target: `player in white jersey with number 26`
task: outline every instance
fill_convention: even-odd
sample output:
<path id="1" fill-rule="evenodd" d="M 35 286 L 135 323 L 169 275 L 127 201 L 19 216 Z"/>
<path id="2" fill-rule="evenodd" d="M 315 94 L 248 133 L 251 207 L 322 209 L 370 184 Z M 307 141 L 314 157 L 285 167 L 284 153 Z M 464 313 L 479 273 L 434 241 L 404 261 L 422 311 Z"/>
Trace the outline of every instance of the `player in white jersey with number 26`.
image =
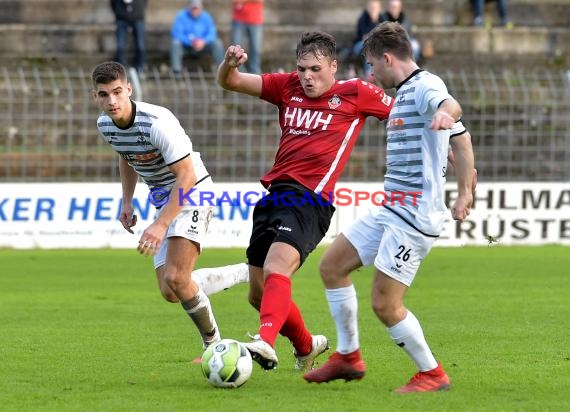
<path id="1" fill-rule="evenodd" d="M 97 127 L 102 137 L 119 155 L 119 169 L 122 187 L 122 206 L 120 221 L 125 229 L 131 233 L 137 221 L 132 202 L 136 184 L 140 176 L 150 189 L 149 200 L 159 209 L 155 221 L 142 232 L 137 249 L 144 256 L 154 256 L 154 265 L 161 294 L 169 302 L 179 302 L 195 324 L 200 334 L 204 348 L 221 338 L 205 288 L 211 293 L 248 279 L 247 266 L 243 264 L 216 269 L 216 273 L 200 272 L 195 277 L 191 275 L 201 250 L 201 246 L 213 211 L 211 206 L 199 204 L 199 190 L 213 191 L 213 183 L 198 153 L 194 151 L 191 140 L 171 111 L 163 107 L 131 100 L 132 86 L 128 81 L 125 68 L 117 62 L 105 62 L 96 66 L 92 72 L 93 98 L 102 111 L 97 121 Z M 190 189 L 195 188 L 199 189 L 188 195 Z M 231 277 L 237 273 L 243 277 Z M 186 196 L 192 198 L 190 203 Z"/>
<path id="2" fill-rule="evenodd" d="M 362 266 L 373 264 L 375 269 L 372 294 L 372 308 L 396 344 L 404 349 L 417 366 L 418 371 L 406 385 L 395 390 L 399 393 L 435 391 L 449 389 L 450 381 L 441 364 L 434 357 L 426 341 L 418 319 L 403 305 L 404 297 L 416 274 L 421 262 L 427 255 L 441 231 L 447 211 L 444 201 L 444 187 L 448 152 L 451 138 L 458 185 L 458 197 L 451 211 L 453 218 L 461 221 L 467 217 L 473 200 L 474 164 L 473 153 L 469 135 L 460 123 L 461 108 L 458 102 L 450 96 L 444 83 L 440 78 L 419 68 L 413 59 L 406 31 L 398 23 L 382 23 L 374 29 L 364 42 L 364 53 L 373 70 L 375 79 L 385 89 L 396 88 L 395 101 L 387 123 L 387 154 L 384 192 L 397 194 L 415 192 L 417 197 L 405 197 L 402 201 L 388 202 L 355 221 L 351 227 L 335 239 L 322 258 L 320 271 L 326 290 L 326 298 L 337 329 L 337 350 L 321 368 L 309 372 L 303 377 L 310 382 L 326 382 L 337 379 L 362 379 L 365 373 L 365 364 L 361 357 L 358 333 L 356 292 L 349 273 Z"/>

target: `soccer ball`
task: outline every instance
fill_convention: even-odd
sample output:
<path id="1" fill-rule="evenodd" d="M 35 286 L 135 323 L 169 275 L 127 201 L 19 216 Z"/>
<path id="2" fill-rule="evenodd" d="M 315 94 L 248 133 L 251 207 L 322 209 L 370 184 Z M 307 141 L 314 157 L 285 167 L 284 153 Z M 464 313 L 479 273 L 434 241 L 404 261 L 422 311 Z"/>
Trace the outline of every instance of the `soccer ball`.
<path id="1" fill-rule="evenodd" d="M 248 380 L 251 375 L 253 365 L 251 356 L 248 350 L 238 341 L 231 339 L 222 339 L 222 340 L 209 346 L 202 355 L 202 361 L 201 366 L 203 374 L 208 380 L 211 385 L 221 388 L 236 388 L 241 386 Z"/>

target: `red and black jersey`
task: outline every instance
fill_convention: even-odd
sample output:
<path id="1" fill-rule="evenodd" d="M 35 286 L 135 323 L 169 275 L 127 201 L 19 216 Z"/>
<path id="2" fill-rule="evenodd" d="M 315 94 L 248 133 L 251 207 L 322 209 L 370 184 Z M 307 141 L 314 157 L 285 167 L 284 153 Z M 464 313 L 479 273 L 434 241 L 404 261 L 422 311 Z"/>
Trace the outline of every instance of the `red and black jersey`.
<path id="1" fill-rule="evenodd" d="M 261 75 L 263 83 L 261 98 L 277 106 L 279 111 L 279 121 L 282 132 L 273 167 L 261 179 L 261 183 L 266 187 L 277 181 L 295 181 L 328 199 L 347 162 L 354 145 L 367 117 L 372 116 L 382 120 L 387 120 L 394 100 L 382 90 L 373 84 L 356 79 L 337 81 L 329 91 L 317 98 L 310 98 L 305 95 L 298 76 L 296 72 L 283 74 L 277 73 Z"/>

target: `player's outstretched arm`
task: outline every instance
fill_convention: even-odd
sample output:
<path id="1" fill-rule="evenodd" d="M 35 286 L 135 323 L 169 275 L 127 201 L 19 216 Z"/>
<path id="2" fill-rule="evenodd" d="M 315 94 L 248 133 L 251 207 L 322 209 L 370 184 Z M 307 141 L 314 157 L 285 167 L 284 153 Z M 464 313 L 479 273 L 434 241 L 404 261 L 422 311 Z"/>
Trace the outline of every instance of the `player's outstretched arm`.
<path id="1" fill-rule="evenodd" d="M 241 46 L 237 45 L 230 45 L 226 51 L 223 61 L 218 68 L 217 75 L 217 82 L 224 89 L 247 94 L 257 97 L 261 96 L 262 86 L 262 80 L 260 75 L 255 74 L 243 73 L 239 71 L 239 67 L 243 65 L 247 60 L 247 54 Z"/>
<path id="2" fill-rule="evenodd" d="M 450 142 L 452 150 L 450 158 L 456 174 L 458 189 L 458 197 L 451 210 L 453 219 L 463 221 L 469 214 L 473 199 L 474 184 L 476 184 L 476 178 L 474 166 L 474 157 L 470 132 L 466 132 L 460 135 L 453 137 Z"/>

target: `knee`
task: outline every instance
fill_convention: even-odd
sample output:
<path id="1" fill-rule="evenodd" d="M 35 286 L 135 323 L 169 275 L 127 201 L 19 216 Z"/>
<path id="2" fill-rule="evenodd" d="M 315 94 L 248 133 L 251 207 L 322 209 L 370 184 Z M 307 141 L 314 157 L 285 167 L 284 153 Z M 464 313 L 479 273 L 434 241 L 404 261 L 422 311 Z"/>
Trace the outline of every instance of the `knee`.
<path id="1" fill-rule="evenodd" d="M 391 326 L 397 323 L 401 320 L 399 314 L 403 309 L 402 305 L 391 302 L 383 300 L 376 299 L 372 301 L 372 309 L 375 314 L 382 323 L 386 326 Z"/>
<path id="2" fill-rule="evenodd" d="M 263 277 L 264 281 L 270 274 L 276 273 L 279 273 L 279 270 L 270 262 L 266 262 L 263 266 Z M 260 286 L 263 287 L 263 285 Z"/>
<path id="3" fill-rule="evenodd" d="M 280 262 L 276 262 L 269 260 L 264 263 L 263 268 L 263 282 L 269 275 L 274 274 L 283 274 L 284 276 L 284 269 L 283 271 L 284 265 Z M 263 288 L 263 283 L 257 286 Z"/>
<path id="4" fill-rule="evenodd" d="M 325 257 L 321 261 L 319 265 L 319 272 L 325 286 L 334 286 L 338 280 L 342 279 L 345 275 L 340 267 L 331 260 Z"/>
<path id="5" fill-rule="evenodd" d="M 295 271 L 300 267 L 301 263 L 301 259 L 299 253 L 295 256 L 288 257 L 278 256 L 276 257 L 274 253 L 271 257 L 267 257 L 262 269 L 263 277 L 258 277 L 258 287 L 263 288 L 265 280 L 269 276 L 273 274 L 279 274 L 291 278 Z"/>
<path id="6" fill-rule="evenodd" d="M 184 279 L 184 277 L 180 275 L 177 271 L 170 271 L 165 274 L 164 279 L 166 285 L 171 291 L 175 292 L 182 289 L 185 285 L 189 279 Z"/>
<path id="7" fill-rule="evenodd" d="M 179 300 L 175 293 L 169 287 L 165 286 L 160 288 L 160 291 L 163 298 L 167 301 L 171 303 L 175 303 L 179 302 Z"/>

